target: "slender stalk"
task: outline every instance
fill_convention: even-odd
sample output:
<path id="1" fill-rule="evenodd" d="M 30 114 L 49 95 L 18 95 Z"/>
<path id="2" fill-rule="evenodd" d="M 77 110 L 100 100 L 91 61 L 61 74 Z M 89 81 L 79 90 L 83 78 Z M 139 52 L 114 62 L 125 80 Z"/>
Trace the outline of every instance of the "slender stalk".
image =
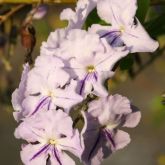
<path id="1" fill-rule="evenodd" d="M 151 6 L 164 5 L 165 5 L 165 1 L 163 0 L 154 0 L 152 1 L 151 2 Z"/>
<path id="2" fill-rule="evenodd" d="M 74 3 L 77 1 L 75 0 L 0 0 L 0 4 L 10 3 L 13 4 L 20 4 L 18 3 L 24 4 L 22 3 L 27 4 L 35 4 L 41 2 L 41 1 L 46 4 L 53 3 Z"/>

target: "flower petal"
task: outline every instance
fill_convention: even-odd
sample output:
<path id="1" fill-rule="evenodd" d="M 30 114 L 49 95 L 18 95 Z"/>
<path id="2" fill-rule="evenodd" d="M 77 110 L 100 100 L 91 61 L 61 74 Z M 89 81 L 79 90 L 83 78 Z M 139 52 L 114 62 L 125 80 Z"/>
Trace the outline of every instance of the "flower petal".
<path id="1" fill-rule="evenodd" d="M 136 127 L 139 123 L 141 118 L 141 113 L 138 109 L 137 107 L 136 109 L 136 107 L 132 105 L 131 107 L 133 111 L 133 112 L 127 115 L 125 119 L 125 122 L 123 126 L 126 127 L 132 128 Z"/>
<path id="2" fill-rule="evenodd" d="M 123 148 L 129 144 L 131 140 L 129 134 L 121 130 L 118 130 L 114 137 L 115 146 L 115 150 L 118 150 Z"/>
<path id="3" fill-rule="evenodd" d="M 48 164 L 51 165 L 69 165 L 67 164 L 71 165 L 75 165 L 75 163 L 72 158 L 68 156 L 65 152 L 57 150 L 53 150 L 55 151 L 51 151 L 55 153 L 52 153 L 50 157 L 49 162 Z"/>
<path id="4" fill-rule="evenodd" d="M 69 23 L 67 29 L 78 29 L 82 28 L 83 25 L 88 15 L 96 6 L 96 4 L 97 0 L 79 0 L 77 3 L 76 10 L 75 12 L 71 9 L 70 8 L 66 9 L 63 10 L 60 16 L 60 19 L 63 20 L 68 20 Z"/>
<path id="5" fill-rule="evenodd" d="M 22 148 L 21 154 L 21 158 L 24 164 L 29 165 L 45 165 L 46 163 L 47 157 L 48 159 L 48 154 L 46 154 L 46 147 L 44 151 L 39 154 L 33 159 L 32 159 L 35 154 L 43 149 L 43 145 L 40 144 L 34 145 L 29 144 L 23 147 Z"/>
<path id="6" fill-rule="evenodd" d="M 82 152 L 83 152 L 83 148 L 81 144 L 80 135 L 78 131 L 79 130 L 75 130 L 73 135 L 71 136 L 73 137 L 67 138 L 62 138 L 59 140 L 60 146 L 62 149 L 62 150 L 66 150 L 70 152 L 79 158 L 81 158 Z"/>
<path id="7" fill-rule="evenodd" d="M 98 15 L 104 20 L 108 23 L 111 23 L 113 26 L 116 25 L 122 26 L 120 25 L 124 24 L 132 24 L 137 8 L 137 4 L 136 0 L 125 0 L 123 4 L 123 1 L 121 0 L 99 0 L 97 5 Z"/>
<path id="8" fill-rule="evenodd" d="M 22 119 L 22 103 L 25 97 L 25 94 L 27 83 L 28 74 L 30 70 L 30 66 L 27 64 L 26 63 L 23 67 L 24 69 L 22 73 L 21 81 L 18 88 L 13 92 L 12 97 L 12 103 L 13 107 L 16 112 L 13 113 L 15 120 L 20 121 L 18 120 Z"/>
<path id="9" fill-rule="evenodd" d="M 129 28 L 124 32 L 126 33 L 123 33 L 122 37 L 121 37 L 123 41 L 130 50 L 132 53 L 137 52 L 153 52 L 158 48 L 159 44 L 159 43 L 151 38 L 145 30 L 139 21 L 138 19 L 137 21 L 137 25 L 132 26 L 134 27 Z"/>
<path id="10" fill-rule="evenodd" d="M 83 130 L 82 129 L 82 134 L 84 139 L 85 147 L 82 157 L 82 162 L 83 160 L 84 164 L 96 165 L 100 165 L 103 159 L 104 158 L 111 154 L 111 150 L 108 145 L 107 147 L 107 142 L 105 137 L 104 135 L 99 128 L 100 128 L 100 125 L 97 119 L 92 116 L 88 113 L 83 113 L 84 119 L 85 124 Z"/>

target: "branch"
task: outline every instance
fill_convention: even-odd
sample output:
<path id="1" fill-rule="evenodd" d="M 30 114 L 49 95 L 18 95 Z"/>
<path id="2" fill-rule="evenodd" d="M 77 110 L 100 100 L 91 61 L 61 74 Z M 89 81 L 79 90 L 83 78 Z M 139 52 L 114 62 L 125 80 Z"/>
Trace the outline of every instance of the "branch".
<path id="1" fill-rule="evenodd" d="M 20 4 L 20 5 L 13 7 L 9 12 L 4 15 L 1 15 L 0 18 L 0 23 L 4 22 L 11 16 L 16 12 L 25 6 L 24 4 Z"/>
<path id="2" fill-rule="evenodd" d="M 56 3 L 74 3 L 77 1 L 75 0 L 0 0 L 0 4 L 8 4 L 6 3 L 15 4 L 20 4 L 18 3 L 23 4 L 37 4 L 41 2 L 45 4 L 49 4 L 53 3 L 51 4 Z"/>
<path id="3" fill-rule="evenodd" d="M 161 5 L 165 5 L 165 1 L 163 0 L 157 0 L 159 1 L 154 0 L 152 1 L 151 2 L 151 6 Z"/>

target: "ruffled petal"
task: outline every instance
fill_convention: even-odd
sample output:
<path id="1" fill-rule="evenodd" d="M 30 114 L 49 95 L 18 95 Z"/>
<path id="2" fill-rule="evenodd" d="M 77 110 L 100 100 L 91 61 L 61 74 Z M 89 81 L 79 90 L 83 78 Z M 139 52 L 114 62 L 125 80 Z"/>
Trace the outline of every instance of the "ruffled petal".
<path id="1" fill-rule="evenodd" d="M 24 69 L 22 73 L 21 80 L 21 81 L 18 88 L 12 93 L 12 102 L 11 100 L 14 110 L 17 111 L 13 113 L 15 120 L 17 121 L 21 120 L 23 116 L 22 115 L 22 103 L 25 97 L 25 95 L 27 84 L 28 74 L 30 70 L 30 66 L 27 64 L 26 63 L 23 67 Z"/>
<path id="2" fill-rule="evenodd" d="M 31 142 L 35 142 L 42 141 L 43 136 L 42 131 L 36 131 L 38 130 L 34 128 L 34 124 L 36 123 L 31 120 L 26 119 L 26 121 L 22 122 L 16 129 L 14 133 L 15 137 L 18 139 L 23 139 L 29 142 L 29 143 Z M 31 124 L 33 125 L 30 125 Z M 37 128 L 37 125 L 36 126 Z"/>
<path id="3" fill-rule="evenodd" d="M 71 9 L 70 8 L 66 9 L 63 10 L 60 16 L 61 20 L 68 20 L 68 26 L 67 28 L 68 30 L 73 29 L 78 29 L 82 27 L 88 15 L 96 6 L 97 0 L 79 0 L 77 3 L 76 9 L 75 9 L 76 11 L 75 12 Z"/>

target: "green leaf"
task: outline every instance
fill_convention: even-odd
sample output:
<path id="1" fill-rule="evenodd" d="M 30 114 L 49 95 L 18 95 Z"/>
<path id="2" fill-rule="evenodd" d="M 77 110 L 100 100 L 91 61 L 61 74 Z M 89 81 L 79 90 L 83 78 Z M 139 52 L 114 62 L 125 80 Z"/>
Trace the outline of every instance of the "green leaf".
<path id="1" fill-rule="evenodd" d="M 136 16 L 137 16 L 141 23 L 142 22 L 143 23 L 144 22 L 149 8 L 150 4 L 150 0 L 138 0 L 138 8 Z"/>
<path id="2" fill-rule="evenodd" d="M 165 19 L 165 13 L 162 14 L 153 20 L 150 21 L 145 24 L 146 30 L 150 33 L 152 37 L 157 37 L 163 34 L 165 34 L 165 23 L 164 25 Z"/>
<path id="3" fill-rule="evenodd" d="M 134 62 L 133 57 L 132 55 L 128 55 L 127 57 L 123 58 L 120 62 L 120 69 L 123 70 L 128 70 L 132 67 Z"/>
<path id="4" fill-rule="evenodd" d="M 155 126 L 159 127 L 163 125 L 164 125 L 165 121 L 164 118 L 165 120 L 165 107 L 162 103 L 162 97 L 160 96 L 155 97 L 151 102 L 151 106 L 150 104 L 152 112 L 153 124 L 155 124 Z"/>

